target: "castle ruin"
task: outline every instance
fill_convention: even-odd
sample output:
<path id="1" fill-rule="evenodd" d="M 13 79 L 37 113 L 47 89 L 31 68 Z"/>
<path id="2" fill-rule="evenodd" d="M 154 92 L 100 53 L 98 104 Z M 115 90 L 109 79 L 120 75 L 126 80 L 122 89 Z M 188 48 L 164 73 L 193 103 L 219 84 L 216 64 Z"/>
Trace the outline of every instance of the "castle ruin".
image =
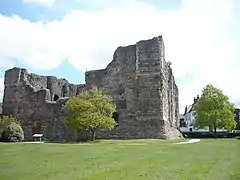
<path id="1" fill-rule="evenodd" d="M 119 117 L 118 121 L 119 125 L 116 129 L 109 131 L 101 131 L 98 138 L 119 138 L 123 139 L 136 138 L 151 138 L 170 139 L 180 137 L 180 132 L 178 131 L 179 121 L 179 114 L 178 89 L 170 66 L 170 62 L 165 62 L 165 51 L 162 36 L 159 36 L 152 39 L 139 41 L 135 45 L 131 45 L 124 47 L 118 47 L 114 54 L 113 59 L 105 69 L 89 71 L 85 73 L 85 84 L 74 85 L 63 79 L 59 79 L 52 76 L 43 76 L 28 73 L 26 69 L 14 68 L 7 70 L 5 74 L 5 85 L 3 101 L 3 114 L 7 115 L 11 114 L 18 118 L 21 122 L 24 132 L 26 140 L 31 140 L 34 133 L 43 133 L 46 139 L 56 141 L 66 141 L 70 138 L 65 125 L 65 119 L 67 114 L 61 108 L 68 98 L 77 94 L 90 86 L 96 86 L 102 89 L 106 93 L 110 94 L 116 104 L 116 111 Z"/>

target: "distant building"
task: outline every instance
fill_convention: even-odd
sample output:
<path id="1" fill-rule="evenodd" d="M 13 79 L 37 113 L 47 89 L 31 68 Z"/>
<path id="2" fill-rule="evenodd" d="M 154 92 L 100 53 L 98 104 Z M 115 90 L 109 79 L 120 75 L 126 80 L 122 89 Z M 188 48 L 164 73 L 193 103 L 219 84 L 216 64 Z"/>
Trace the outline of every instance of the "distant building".
<path id="1" fill-rule="evenodd" d="M 199 99 L 199 95 L 197 95 L 197 97 L 193 99 L 193 104 L 191 105 L 187 105 L 185 108 L 184 114 L 180 118 L 180 131 L 185 132 L 189 132 L 194 131 L 194 127 L 193 125 L 195 121 L 195 115 L 194 106 L 197 102 Z"/>
<path id="2" fill-rule="evenodd" d="M 0 115 L 2 115 L 2 103 L 0 103 Z"/>
<path id="3" fill-rule="evenodd" d="M 240 130 L 240 109 L 238 108 L 236 108 L 235 111 L 235 120 L 237 124 L 236 125 L 235 131 L 236 130 Z"/>

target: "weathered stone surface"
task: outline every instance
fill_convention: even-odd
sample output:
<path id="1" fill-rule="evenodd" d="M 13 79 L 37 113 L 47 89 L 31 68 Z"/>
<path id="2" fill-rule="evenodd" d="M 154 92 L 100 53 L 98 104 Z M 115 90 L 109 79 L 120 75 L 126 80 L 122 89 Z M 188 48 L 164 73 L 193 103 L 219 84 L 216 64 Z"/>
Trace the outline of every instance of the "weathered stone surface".
<path id="1" fill-rule="evenodd" d="M 18 117 L 22 123 L 25 135 L 25 139 L 32 139 L 32 134 L 37 133 L 44 133 L 46 139 L 60 141 L 69 140 L 70 136 L 67 133 L 65 122 L 66 112 L 62 111 L 61 106 L 67 101 L 68 97 L 71 97 L 93 85 L 103 89 L 104 92 L 110 94 L 116 103 L 119 120 L 119 125 L 115 130 L 109 131 L 101 131 L 98 138 L 157 138 L 168 139 L 180 137 L 180 133 L 177 129 L 179 116 L 178 88 L 175 82 L 170 63 L 165 61 L 163 37 L 159 36 L 149 40 L 140 41 L 134 45 L 123 47 L 119 47 L 114 53 L 113 60 L 105 69 L 86 72 L 85 77 L 86 84 L 75 85 L 70 83 L 66 80 L 50 76 L 41 76 L 34 74 L 29 74 L 26 69 L 14 68 L 6 71 L 5 76 L 5 86 L 3 104 L 3 114 L 12 114 Z"/>

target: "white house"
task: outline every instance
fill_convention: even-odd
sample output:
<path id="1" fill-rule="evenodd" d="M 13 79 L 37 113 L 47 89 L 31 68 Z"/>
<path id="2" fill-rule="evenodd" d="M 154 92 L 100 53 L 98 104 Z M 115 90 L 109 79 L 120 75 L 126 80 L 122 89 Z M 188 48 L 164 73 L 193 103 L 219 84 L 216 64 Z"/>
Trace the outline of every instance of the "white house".
<path id="1" fill-rule="evenodd" d="M 180 119 L 180 131 L 185 132 L 197 131 L 195 130 L 193 125 L 195 121 L 195 112 L 193 108 L 194 106 L 197 102 L 199 98 L 199 97 L 198 95 L 196 99 L 194 96 L 194 100 L 192 105 L 187 105 L 185 108 L 185 109 L 184 113 Z"/>
<path id="2" fill-rule="evenodd" d="M 183 132 L 191 132 L 196 131 L 194 132 L 198 131 L 199 133 L 199 131 L 204 132 L 208 132 L 209 130 L 208 128 L 204 129 L 199 129 L 195 127 L 194 128 L 195 118 L 196 112 L 194 110 L 194 105 L 198 102 L 199 98 L 199 95 L 197 95 L 196 99 L 194 96 L 194 100 L 192 105 L 187 105 L 185 108 L 184 114 L 181 116 L 180 117 L 180 131 Z M 224 129 L 217 129 L 217 131 L 227 131 Z"/>

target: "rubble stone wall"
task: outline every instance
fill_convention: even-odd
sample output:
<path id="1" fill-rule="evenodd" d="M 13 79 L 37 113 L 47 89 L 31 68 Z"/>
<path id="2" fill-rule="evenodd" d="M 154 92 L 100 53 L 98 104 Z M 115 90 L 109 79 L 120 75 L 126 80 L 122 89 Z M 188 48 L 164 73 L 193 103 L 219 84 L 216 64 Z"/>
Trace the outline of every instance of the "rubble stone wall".
<path id="1" fill-rule="evenodd" d="M 119 118 L 119 125 L 116 129 L 109 131 L 104 130 L 100 131 L 99 138 L 120 138 L 124 139 L 135 138 L 153 138 L 170 139 L 179 137 L 180 133 L 177 129 L 179 123 L 178 118 L 179 114 L 178 89 L 170 66 L 170 62 L 166 62 L 164 52 L 165 54 L 164 43 L 161 35 L 152 39 L 140 41 L 135 44 L 124 47 L 118 47 L 114 54 L 113 59 L 105 69 L 89 71 L 85 73 L 85 84 L 74 85 L 63 79 L 59 79 L 52 76 L 44 76 L 28 73 L 26 69 L 14 68 L 6 71 L 5 76 L 5 86 L 3 102 L 3 114 L 12 114 L 21 120 L 26 139 L 31 140 L 34 133 L 43 133 L 48 140 L 65 141 L 72 139 L 67 132 L 65 124 L 66 112 L 63 112 L 62 105 L 71 97 L 91 86 L 96 86 L 103 90 L 104 93 L 111 95 L 116 105 Z"/>

